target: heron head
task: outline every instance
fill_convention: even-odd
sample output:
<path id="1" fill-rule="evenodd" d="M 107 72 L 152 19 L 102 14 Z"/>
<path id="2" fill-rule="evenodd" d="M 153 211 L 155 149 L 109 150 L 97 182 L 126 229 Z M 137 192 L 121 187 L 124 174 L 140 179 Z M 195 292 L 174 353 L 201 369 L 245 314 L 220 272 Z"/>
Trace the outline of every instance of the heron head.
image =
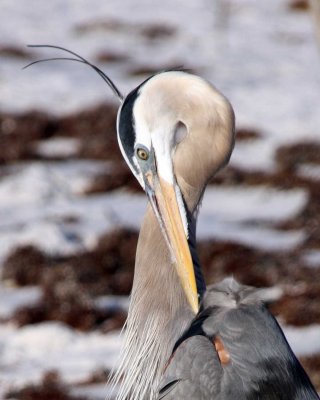
<path id="1" fill-rule="evenodd" d="M 188 243 L 188 211 L 193 212 L 194 204 L 189 204 L 184 188 L 194 188 L 197 194 L 197 199 L 194 203 L 198 202 L 207 181 L 221 163 L 219 156 L 219 152 L 223 154 L 221 158 L 228 158 L 233 139 L 222 137 L 222 149 L 215 142 L 216 152 L 212 150 L 212 138 L 210 132 L 215 130 L 211 119 L 222 98 L 206 81 L 196 76 L 180 71 L 167 71 L 151 77 L 126 96 L 119 110 L 117 121 L 118 141 L 124 158 L 147 195 L 162 229 L 187 298 L 195 313 L 198 309 L 198 295 L 193 265 Z"/>

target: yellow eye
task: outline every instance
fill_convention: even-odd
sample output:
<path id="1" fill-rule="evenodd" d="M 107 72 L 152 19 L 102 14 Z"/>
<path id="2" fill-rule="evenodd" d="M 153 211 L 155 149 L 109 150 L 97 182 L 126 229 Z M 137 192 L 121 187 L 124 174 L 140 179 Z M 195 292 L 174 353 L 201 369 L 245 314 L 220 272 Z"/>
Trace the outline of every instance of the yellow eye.
<path id="1" fill-rule="evenodd" d="M 137 150 L 137 154 L 140 159 L 146 161 L 144 160 L 148 160 L 149 156 L 149 155 L 148 151 L 142 148 L 138 148 Z"/>

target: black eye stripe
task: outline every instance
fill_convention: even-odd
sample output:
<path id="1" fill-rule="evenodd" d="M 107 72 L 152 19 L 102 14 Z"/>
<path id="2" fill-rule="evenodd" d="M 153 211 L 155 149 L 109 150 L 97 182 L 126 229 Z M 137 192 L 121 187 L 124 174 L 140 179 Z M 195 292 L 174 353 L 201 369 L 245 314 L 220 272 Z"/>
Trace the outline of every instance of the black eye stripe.
<path id="1" fill-rule="evenodd" d="M 150 79 L 153 77 L 151 76 L 143 82 L 136 88 L 127 95 L 119 111 L 118 122 L 118 136 L 121 143 L 124 151 L 133 168 L 138 172 L 136 165 L 132 161 L 135 151 L 134 147 L 136 136 L 134 125 L 133 113 L 133 109 L 135 102 L 139 96 L 141 87 Z"/>
<path id="2" fill-rule="evenodd" d="M 138 96 L 138 88 L 137 88 L 129 94 L 126 98 L 120 110 L 118 128 L 118 134 L 123 148 L 129 160 L 133 160 L 134 152 L 135 134 L 133 116 L 133 107 L 136 100 Z"/>

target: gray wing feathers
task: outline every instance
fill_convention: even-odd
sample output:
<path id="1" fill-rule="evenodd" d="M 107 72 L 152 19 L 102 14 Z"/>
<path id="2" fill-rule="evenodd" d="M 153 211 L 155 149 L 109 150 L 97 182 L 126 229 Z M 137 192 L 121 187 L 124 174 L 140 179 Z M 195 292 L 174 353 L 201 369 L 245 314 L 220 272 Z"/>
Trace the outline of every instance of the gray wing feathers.
<path id="1" fill-rule="evenodd" d="M 178 346 L 163 374 L 158 400 L 179 400 L 284 400 L 314 400 L 319 398 L 310 380 L 292 351 L 278 323 L 261 302 L 253 288 L 242 286 L 233 280 L 226 280 L 210 288 L 205 293 L 203 302 L 204 308 L 198 315 L 184 335 L 185 339 Z M 227 363 L 219 359 L 215 346 L 217 338 L 229 356 Z"/>
<path id="2" fill-rule="evenodd" d="M 160 383 L 158 400 L 163 399 L 167 400 L 180 399 L 189 400 L 194 399 L 201 400 L 214 399 L 215 394 L 219 393 L 219 385 L 222 375 L 222 369 L 213 345 L 205 336 L 195 336 L 188 339 L 181 344 L 174 354 L 165 371 L 163 378 Z"/>

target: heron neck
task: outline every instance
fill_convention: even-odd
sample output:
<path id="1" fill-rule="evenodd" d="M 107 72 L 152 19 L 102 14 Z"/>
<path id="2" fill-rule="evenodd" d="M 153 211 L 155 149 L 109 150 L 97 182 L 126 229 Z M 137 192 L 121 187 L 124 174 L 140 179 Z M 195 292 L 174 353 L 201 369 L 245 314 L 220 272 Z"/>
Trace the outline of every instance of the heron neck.
<path id="1" fill-rule="evenodd" d="M 157 220 L 149 204 L 140 231 L 137 249 L 134 279 L 124 341 L 125 342 L 116 378 L 123 376 L 121 388 L 118 400 L 154 400 L 157 387 L 164 367 L 171 354 L 174 345 L 194 317 L 171 259 L 171 255 Z M 193 209 L 193 212 L 187 211 L 189 234 L 188 242 L 194 266 L 198 289 L 200 296 L 204 292 L 205 287 L 196 250 L 196 213 Z M 185 209 L 189 210 L 190 203 Z"/>
<path id="2" fill-rule="evenodd" d="M 158 222 L 149 204 L 143 221 L 139 237 L 137 249 L 134 279 L 128 316 L 126 324 L 125 343 L 119 370 L 123 375 L 121 394 L 117 399 L 122 400 L 154 400 L 157 387 L 164 367 L 171 354 L 173 346 L 184 331 L 194 316 L 185 295 L 174 267 L 168 247 L 165 241 Z M 191 242 L 192 246 L 195 229 L 193 229 Z"/>

